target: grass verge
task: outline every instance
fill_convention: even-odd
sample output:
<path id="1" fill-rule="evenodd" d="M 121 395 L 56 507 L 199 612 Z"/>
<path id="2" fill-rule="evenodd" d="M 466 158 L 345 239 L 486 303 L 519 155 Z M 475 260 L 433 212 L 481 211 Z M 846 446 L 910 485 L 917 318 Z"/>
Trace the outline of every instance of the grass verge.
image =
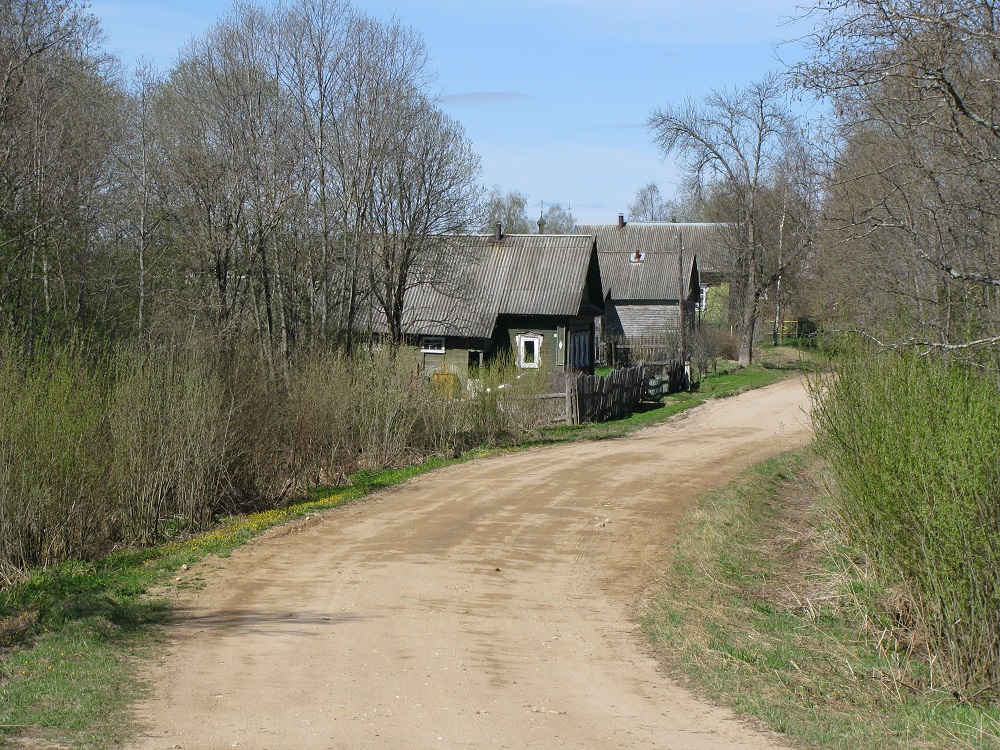
<path id="1" fill-rule="evenodd" d="M 839 541 L 825 497 L 822 460 L 810 454 L 786 454 L 756 467 L 730 486 L 699 501 L 678 530 L 672 567 L 665 571 L 643 618 L 644 628 L 667 666 L 711 697 L 781 733 L 795 746 L 850 750 L 1000 748 L 1000 709 L 955 698 L 949 687 L 933 679 L 933 667 L 875 631 L 862 603 L 872 584 Z"/>
<path id="2" fill-rule="evenodd" d="M 361 472 L 351 477 L 349 486 L 317 488 L 307 497 L 287 507 L 225 519 L 209 532 L 151 549 L 123 550 L 96 562 L 70 562 L 33 573 L 29 578 L 0 592 L 0 746 L 115 747 L 136 731 L 130 705 L 148 689 L 139 678 L 138 662 L 157 647 L 161 625 L 169 619 L 173 607 L 167 598 L 151 598 L 147 593 L 161 585 L 197 586 L 200 577 L 188 575 L 181 584 L 174 581 L 177 571 L 193 565 L 209 555 L 224 556 L 266 530 L 295 519 L 343 504 L 443 466 L 510 449 L 474 450 L 457 459 L 432 459 L 418 465 L 381 472 Z M 663 421 L 710 398 L 723 397 L 776 382 L 788 373 L 754 367 L 705 378 L 698 391 L 666 397 L 663 403 L 615 423 L 548 428 L 524 447 L 622 436 Z"/>
<path id="3" fill-rule="evenodd" d="M 543 430 L 539 438 L 529 444 L 536 445 L 582 439 L 595 440 L 620 437 L 641 429 L 663 422 L 675 415 L 713 398 L 723 398 L 766 386 L 787 378 L 791 374 L 789 370 L 770 369 L 755 365 L 742 369 L 711 374 L 699 382 L 697 390 L 672 394 L 663 398 L 661 404 L 645 405 L 630 417 L 612 422 L 571 426 L 560 425 Z"/>

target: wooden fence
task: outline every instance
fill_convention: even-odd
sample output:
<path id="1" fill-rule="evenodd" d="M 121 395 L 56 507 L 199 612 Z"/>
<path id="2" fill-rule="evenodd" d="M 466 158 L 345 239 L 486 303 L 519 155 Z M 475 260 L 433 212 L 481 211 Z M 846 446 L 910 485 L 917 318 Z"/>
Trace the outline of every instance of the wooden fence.
<path id="1" fill-rule="evenodd" d="M 581 374 L 573 378 L 567 379 L 566 392 L 566 423 L 571 424 L 609 421 L 626 417 L 634 413 L 643 397 L 645 390 L 644 366 L 640 364 L 634 367 L 614 371 L 608 376 L 604 377 Z"/>
<path id="2" fill-rule="evenodd" d="M 668 332 L 663 334 L 651 334 L 605 340 L 603 344 L 603 357 L 606 364 L 611 367 L 617 368 L 624 367 L 628 368 L 643 362 L 664 361 L 677 357 L 679 338 L 675 332 Z"/>
<path id="3" fill-rule="evenodd" d="M 645 362 L 645 371 L 646 393 L 647 397 L 656 397 L 690 389 L 690 371 L 680 359 L 673 359 L 662 362 Z"/>

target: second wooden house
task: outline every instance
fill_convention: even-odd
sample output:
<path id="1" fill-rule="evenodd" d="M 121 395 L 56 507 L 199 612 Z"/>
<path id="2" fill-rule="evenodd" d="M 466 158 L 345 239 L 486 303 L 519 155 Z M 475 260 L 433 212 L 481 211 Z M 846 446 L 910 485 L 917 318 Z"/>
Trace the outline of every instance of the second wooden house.
<path id="1" fill-rule="evenodd" d="M 698 256 L 685 245 L 683 225 L 664 223 L 630 224 L 620 217 L 618 223 L 581 225 L 576 230 L 582 234 L 594 237 L 601 275 L 604 312 L 599 334 L 604 341 L 667 338 L 678 333 L 683 316 L 687 330 L 693 329 L 701 294 Z"/>

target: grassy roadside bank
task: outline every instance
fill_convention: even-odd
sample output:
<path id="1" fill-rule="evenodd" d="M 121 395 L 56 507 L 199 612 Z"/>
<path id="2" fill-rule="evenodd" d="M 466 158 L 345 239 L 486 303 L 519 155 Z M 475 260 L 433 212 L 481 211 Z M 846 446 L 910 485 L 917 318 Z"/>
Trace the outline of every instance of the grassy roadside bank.
<path id="1" fill-rule="evenodd" d="M 138 677 L 138 662 L 158 648 L 159 626 L 172 616 L 169 600 L 150 598 L 146 593 L 157 586 L 198 586 L 199 576 L 196 567 L 178 584 L 177 571 L 192 567 L 208 555 L 224 556 L 261 532 L 285 522 L 346 503 L 433 469 L 512 448 L 472 451 L 455 460 L 436 459 L 398 470 L 353 475 L 348 487 L 318 488 L 307 498 L 283 508 L 225 519 L 209 532 L 148 550 L 123 550 L 95 563 L 72 562 L 34 573 L 28 579 L 0 593 L 0 746 L 106 747 L 118 744 L 135 730 L 129 710 L 133 700 L 145 690 Z M 549 428 L 518 449 L 578 440 L 605 439 L 620 436 L 663 421 L 710 398 L 723 397 L 778 381 L 789 373 L 756 367 L 707 378 L 698 392 L 670 397 L 662 405 L 613 424 Z"/>
<path id="2" fill-rule="evenodd" d="M 663 573 L 644 616 L 643 626 L 667 667 L 711 698 L 780 732 L 792 746 L 851 750 L 1000 748 L 1000 710 L 958 699 L 933 673 L 933 663 L 907 656 L 907 651 L 875 623 L 863 619 L 861 603 L 866 596 L 886 596 L 888 592 L 878 591 L 850 550 L 841 547 L 826 503 L 822 461 L 810 453 L 786 454 L 758 466 L 725 489 L 702 499 L 683 522 L 678 533 L 672 567 Z"/>

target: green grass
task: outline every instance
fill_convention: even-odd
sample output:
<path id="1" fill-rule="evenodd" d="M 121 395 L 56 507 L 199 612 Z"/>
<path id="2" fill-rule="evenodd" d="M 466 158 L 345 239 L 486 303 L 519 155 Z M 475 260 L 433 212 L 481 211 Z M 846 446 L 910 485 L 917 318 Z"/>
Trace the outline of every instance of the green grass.
<path id="1" fill-rule="evenodd" d="M 225 519 L 210 532 L 152 549 L 123 551 L 96 562 L 68 562 L 34 574 L 0 594 L 0 721 L 0 746 L 27 731 L 48 741 L 82 747 L 108 747 L 121 743 L 134 729 L 130 709 L 133 700 L 145 691 L 137 676 L 136 663 L 156 645 L 160 626 L 170 618 L 173 605 L 165 598 L 150 598 L 146 592 L 171 581 L 183 565 L 190 566 L 209 555 L 225 556 L 263 531 L 294 519 L 337 506 L 452 462 L 434 459 L 416 466 L 380 472 L 362 472 L 353 476 L 351 486 L 319 488 L 288 507 Z M 177 586 L 198 586 L 198 576 Z M 476 457 L 471 452 L 463 460 Z"/>
<path id="2" fill-rule="evenodd" d="M 1000 748 L 1000 709 L 956 700 L 948 686 L 928 675 L 929 665 L 890 639 L 879 642 L 855 593 L 870 587 L 862 569 L 850 563 L 853 551 L 840 546 L 823 493 L 822 463 L 813 455 L 786 454 L 756 467 L 730 486 L 700 500 L 679 529 L 672 562 L 643 617 L 643 627 L 668 666 L 714 700 L 722 702 L 786 735 L 792 746 L 850 750 Z"/>
<path id="3" fill-rule="evenodd" d="M 816 338 L 799 340 L 787 340 L 783 345 L 773 346 L 769 339 L 761 344 L 755 353 L 754 361 L 767 368 L 774 369 L 796 369 L 812 372 L 828 368 L 828 355 L 817 346 Z"/>
<path id="4" fill-rule="evenodd" d="M 660 404 L 645 404 L 631 416 L 614 422 L 568 426 L 560 425 L 543 430 L 539 439 L 531 441 L 529 445 L 535 445 L 583 439 L 592 440 L 620 437 L 650 426 L 661 423 L 673 416 L 713 398 L 723 398 L 772 384 L 788 377 L 789 372 L 756 365 L 730 372 L 711 373 L 697 384 L 697 389 L 689 393 L 683 392 L 664 397 Z"/>
<path id="5" fill-rule="evenodd" d="M 211 555 L 224 556 L 269 528 L 346 503 L 440 467 L 512 448 L 481 448 L 456 459 L 432 459 L 418 465 L 378 472 L 367 471 L 354 474 L 346 487 L 320 487 L 287 507 L 223 519 L 211 531 L 151 549 L 124 550 L 96 562 L 69 562 L 38 572 L 0 594 L 0 747 L 25 734 L 52 743 L 90 748 L 115 746 L 136 730 L 129 707 L 146 688 L 138 679 L 137 663 L 157 647 L 160 628 L 172 616 L 171 600 L 148 595 L 159 586 L 198 587 L 200 576 L 178 576 L 178 571 Z M 739 372 L 709 376 L 695 393 L 678 394 L 616 423 L 549 428 L 520 448 L 571 441 L 613 438 L 659 423 L 710 398 L 726 396 L 775 382 L 785 374 L 755 366 Z"/>

